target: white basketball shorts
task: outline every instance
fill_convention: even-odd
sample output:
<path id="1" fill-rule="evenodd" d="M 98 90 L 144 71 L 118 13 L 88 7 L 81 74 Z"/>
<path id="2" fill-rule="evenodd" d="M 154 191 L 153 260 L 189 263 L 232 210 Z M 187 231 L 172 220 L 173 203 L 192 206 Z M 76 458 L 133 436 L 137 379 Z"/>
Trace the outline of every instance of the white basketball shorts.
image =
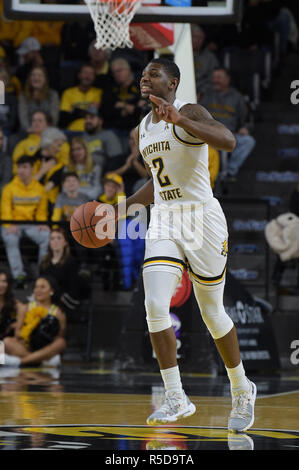
<path id="1" fill-rule="evenodd" d="M 187 204 L 171 206 L 163 205 L 155 205 L 151 210 L 151 218 L 146 237 L 146 246 L 143 270 L 175 272 L 180 279 L 186 267 L 189 272 L 192 281 L 204 285 L 216 285 L 222 283 L 225 278 L 228 248 L 228 233 L 226 220 L 222 209 L 217 199 L 213 198 L 206 203 Z"/>

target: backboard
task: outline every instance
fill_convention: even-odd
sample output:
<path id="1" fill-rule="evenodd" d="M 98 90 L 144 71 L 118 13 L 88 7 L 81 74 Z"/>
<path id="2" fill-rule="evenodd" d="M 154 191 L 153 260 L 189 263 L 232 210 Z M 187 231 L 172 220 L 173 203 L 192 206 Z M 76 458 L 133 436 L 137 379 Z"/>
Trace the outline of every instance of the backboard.
<path id="1" fill-rule="evenodd" d="M 236 23 L 240 21 L 242 14 L 242 0 L 222 0 L 224 1 L 210 0 L 143 0 L 143 1 L 132 22 L 148 22 L 189 23 L 208 24 L 217 23 Z M 83 0 L 58 0 L 54 1 L 50 0 L 5 0 L 4 5 L 4 16 L 8 19 L 17 19 L 64 20 L 70 19 L 75 20 L 79 18 L 89 18 L 89 14 L 88 9 Z"/>

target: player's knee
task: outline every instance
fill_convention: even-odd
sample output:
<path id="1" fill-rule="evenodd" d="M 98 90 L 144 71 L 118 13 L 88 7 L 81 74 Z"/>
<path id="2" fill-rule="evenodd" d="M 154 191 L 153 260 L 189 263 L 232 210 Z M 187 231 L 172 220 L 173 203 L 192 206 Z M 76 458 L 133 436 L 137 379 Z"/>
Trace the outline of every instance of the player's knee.
<path id="1" fill-rule="evenodd" d="M 218 339 L 224 337 L 232 329 L 234 325 L 231 319 L 225 310 L 223 303 L 223 294 L 224 284 L 214 286 L 194 286 L 195 293 L 200 309 L 203 320 L 207 327 L 213 339 Z"/>
<path id="2" fill-rule="evenodd" d="M 149 332 L 152 333 L 159 332 L 169 328 L 172 325 L 169 312 L 169 304 L 153 294 L 146 296 L 145 301 L 145 307 L 147 315 L 146 319 L 147 321 Z"/>
<path id="3" fill-rule="evenodd" d="M 226 312 L 223 306 L 222 307 L 218 306 L 218 308 L 212 307 L 214 308 L 205 307 L 201 313 L 204 321 L 213 339 L 219 339 L 225 336 L 230 332 L 234 325 L 231 319 Z"/>

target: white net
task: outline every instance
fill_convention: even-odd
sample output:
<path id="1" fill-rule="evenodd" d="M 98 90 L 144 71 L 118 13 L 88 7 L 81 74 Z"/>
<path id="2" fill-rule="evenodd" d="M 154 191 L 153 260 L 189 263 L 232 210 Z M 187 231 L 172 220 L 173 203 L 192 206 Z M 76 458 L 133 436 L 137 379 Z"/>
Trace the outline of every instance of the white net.
<path id="1" fill-rule="evenodd" d="M 99 49 L 112 49 L 128 47 L 133 47 L 133 43 L 130 38 L 129 26 L 137 10 L 141 4 L 141 0 L 85 0 L 88 7 L 95 26 L 96 38 L 95 47 Z"/>

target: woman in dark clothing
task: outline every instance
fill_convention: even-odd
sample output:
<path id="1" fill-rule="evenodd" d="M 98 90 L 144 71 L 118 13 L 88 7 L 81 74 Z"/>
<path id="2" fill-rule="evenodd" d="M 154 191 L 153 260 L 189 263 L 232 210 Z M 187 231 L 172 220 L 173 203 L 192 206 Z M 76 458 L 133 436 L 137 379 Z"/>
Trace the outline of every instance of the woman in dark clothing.
<path id="1" fill-rule="evenodd" d="M 48 253 L 43 260 L 41 264 L 40 275 L 48 275 L 54 278 L 59 286 L 59 290 L 58 295 L 59 299 L 58 303 L 63 309 L 65 313 L 70 314 L 78 308 L 82 299 L 88 297 L 90 292 L 90 288 L 86 280 L 80 277 L 78 273 L 79 269 L 76 260 L 70 255 L 70 249 L 66 233 L 62 228 L 56 228 L 51 231 L 49 247 Z"/>
<path id="2" fill-rule="evenodd" d="M 12 290 L 12 281 L 9 275 L 6 271 L 1 270 L 0 273 L 0 340 L 7 336 L 10 336 L 14 334 L 14 325 L 16 320 L 17 312 L 17 301 L 14 296 Z"/>

